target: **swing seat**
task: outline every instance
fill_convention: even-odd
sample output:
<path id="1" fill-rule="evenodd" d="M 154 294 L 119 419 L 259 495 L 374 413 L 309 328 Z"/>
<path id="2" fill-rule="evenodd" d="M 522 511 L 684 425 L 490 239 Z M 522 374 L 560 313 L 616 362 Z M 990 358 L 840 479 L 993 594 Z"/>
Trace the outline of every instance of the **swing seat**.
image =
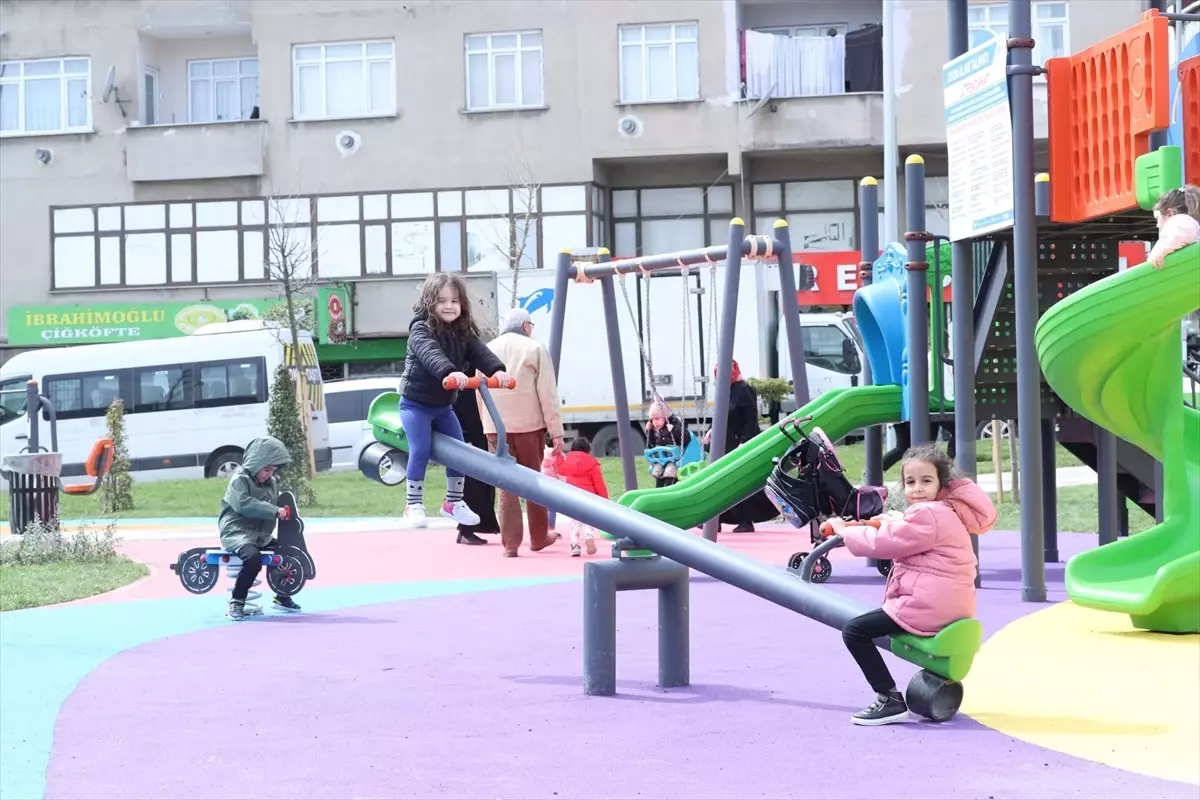
<path id="1" fill-rule="evenodd" d="M 698 437 L 692 435 L 690 431 L 685 426 L 683 438 L 685 445 L 681 448 L 676 446 L 648 448 L 644 452 L 644 456 L 651 465 L 665 465 L 669 463 L 674 463 L 680 468 L 699 461 L 703 460 L 703 450 Z"/>

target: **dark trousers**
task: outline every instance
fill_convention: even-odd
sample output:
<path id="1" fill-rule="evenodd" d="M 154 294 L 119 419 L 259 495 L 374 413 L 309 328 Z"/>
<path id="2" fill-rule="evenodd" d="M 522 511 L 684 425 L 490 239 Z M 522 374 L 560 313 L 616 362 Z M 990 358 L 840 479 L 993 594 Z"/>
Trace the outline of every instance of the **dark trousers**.
<path id="1" fill-rule="evenodd" d="M 896 684 L 884 661 L 882 654 L 872 641 L 877 638 L 906 632 L 880 607 L 850 620 L 843 630 L 843 639 L 848 649 L 874 691 L 878 693 L 885 693 L 896 689 Z"/>
<path id="2" fill-rule="evenodd" d="M 242 568 L 236 579 L 232 592 L 232 599 L 245 602 L 249 591 L 262 568 L 261 556 L 263 550 L 275 550 L 278 546 L 278 542 L 275 538 L 261 548 L 253 544 L 246 543 L 231 551 L 242 560 Z"/>
<path id="3" fill-rule="evenodd" d="M 525 538 L 520 496 L 500 489 L 498 520 L 502 543 L 506 551 L 516 553 Z M 546 429 L 531 432 L 507 433 L 507 443 L 511 454 L 519 464 L 535 472 L 539 471 L 544 452 Z M 526 514 L 529 524 L 530 550 L 535 551 L 543 549 L 557 540 L 550 538 L 547 510 L 543 507 L 526 501 Z M 488 434 L 489 450 L 495 454 L 497 446 L 497 434 Z"/>

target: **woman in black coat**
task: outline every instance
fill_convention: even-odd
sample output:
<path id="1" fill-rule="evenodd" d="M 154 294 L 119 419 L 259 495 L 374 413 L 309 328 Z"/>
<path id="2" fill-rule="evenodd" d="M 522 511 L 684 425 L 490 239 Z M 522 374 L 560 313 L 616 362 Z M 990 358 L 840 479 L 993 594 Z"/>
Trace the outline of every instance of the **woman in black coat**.
<path id="1" fill-rule="evenodd" d="M 483 545 L 488 543 L 477 534 L 499 534 L 499 526 L 495 511 L 495 488 L 468 475 L 464 483 L 464 502 L 480 516 L 480 524 L 473 526 L 459 524 L 457 543 L 468 545 Z M 452 406 L 460 424 L 465 442 L 488 453 L 488 442 L 482 424 L 477 402 L 475 389 L 461 389 Z M 466 374 L 474 374 L 473 366 Z"/>
<path id="2" fill-rule="evenodd" d="M 735 359 L 732 366 L 727 424 L 725 453 L 727 454 L 760 434 L 758 399 L 756 392 L 744 379 Z M 773 520 L 779 516 L 779 511 L 761 490 L 722 513 L 719 523 L 735 526 L 732 532 L 754 532 L 754 523 Z M 704 443 L 707 448 L 710 442 L 710 434 L 705 433 Z"/>

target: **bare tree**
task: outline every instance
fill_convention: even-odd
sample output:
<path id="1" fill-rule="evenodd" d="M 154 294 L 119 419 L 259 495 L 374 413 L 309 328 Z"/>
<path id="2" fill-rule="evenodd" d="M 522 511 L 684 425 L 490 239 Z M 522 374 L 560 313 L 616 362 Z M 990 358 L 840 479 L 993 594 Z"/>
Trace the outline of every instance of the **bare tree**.
<path id="1" fill-rule="evenodd" d="M 508 222 L 503 228 L 483 232 L 482 237 L 485 241 L 490 255 L 494 252 L 503 258 L 512 272 L 509 303 L 510 307 L 516 307 L 519 296 L 519 280 L 520 270 L 529 257 L 536 265 L 536 252 L 530 252 L 531 248 L 536 248 L 536 232 L 539 209 L 538 204 L 540 185 L 535 179 L 522 145 L 521 156 L 517 162 L 505 170 L 506 187 L 511 198 L 511 209 L 496 209 L 497 216 L 504 216 Z"/>
<path id="2" fill-rule="evenodd" d="M 264 266 L 267 277 L 275 284 L 284 301 L 280 307 L 283 318 L 276 320 L 287 326 L 292 346 L 285 348 L 287 366 L 295 382 L 298 410 L 306 441 L 308 480 L 315 478 L 315 461 L 311 421 L 312 411 L 309 396 L 309 383 L 301 355 L 299 332 L 313 332 L 315 307 L 311 297 L 317 282 L 313 272 L 317 243 L 312 237 L 313 223 L 312 203 L 307 196 L 273 194 L 266 197 L 266 262 Z"/>

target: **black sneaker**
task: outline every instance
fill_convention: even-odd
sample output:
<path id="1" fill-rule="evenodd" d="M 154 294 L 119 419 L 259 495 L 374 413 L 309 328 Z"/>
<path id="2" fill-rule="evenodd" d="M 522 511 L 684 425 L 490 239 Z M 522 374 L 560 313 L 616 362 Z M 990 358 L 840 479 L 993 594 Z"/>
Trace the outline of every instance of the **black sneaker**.
<path id="1" fill-rule="evenodd" d="M 875 702 L 865 709 L 852 715 L 852 723 L 857 725 L 870 726 L 875 726 L 906 722 L 910 719 L 909 712 L 905 701 L 900 693 L 894 691 L 886 694 L 882 693 L 878 694 Z"/>
<path id="2" fill-rule="evenodd" d="M 457 534 L 457 544 L 470 545 L 486 545 L 487 541 L 470 532 L 465 532 Z"/>
<path id="3" fill-rule="evenodd" d="M 246 619 L 246 615 L 244 609 L 244 601 L 230 600 L 228 606 L 227 615 L 231 620 L 240 621 Z"/>
<path id="4" fill-rule="evenodd" d="M 273 603 L 273 607 L 279 610 L 289 612 L 301 612 L 301 607 L 289 596 L 276 594 L 274 598 Z"/>

